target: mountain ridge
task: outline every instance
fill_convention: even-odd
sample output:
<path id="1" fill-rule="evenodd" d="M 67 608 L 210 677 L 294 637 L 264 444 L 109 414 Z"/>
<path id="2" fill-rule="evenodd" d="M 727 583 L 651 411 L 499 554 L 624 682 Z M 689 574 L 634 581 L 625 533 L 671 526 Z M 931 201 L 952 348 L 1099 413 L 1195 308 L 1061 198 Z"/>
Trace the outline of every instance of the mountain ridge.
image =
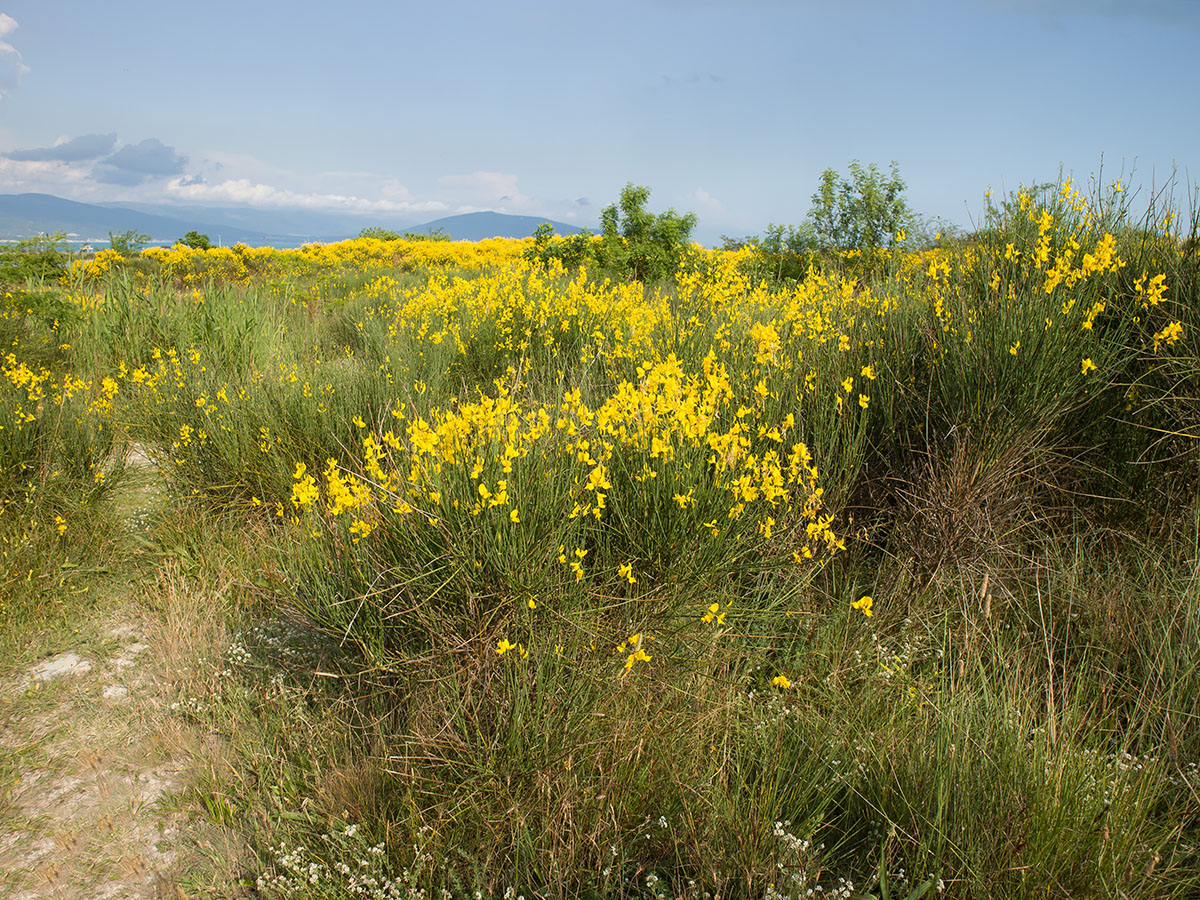
<path id="1" fill-rule="evenodd" d="M 209 207 L 113 202 L 90 204 L 41 193 L 0 194 L 0 240 L 20 240 L 46 233 L 66 233 L 70 239 L 105 244 L 109 233 L 132 231 L 148 234 L 154 243 L 168 243 L 195 229 L 224 244 L 245 243 L 253 245 L 296 246 L 303 243 L 344 240 L 355 236 L 365 227 L 380 227 L 399 232 L 430 233 L 440 229 L 455 240 L 477 240 L 489 237 L 528 237 L 540 223 L 549 221 L 560 235 L 581 231 L 580 227 L 535 216 L 519 216 L 487 211 L 467 213 L 416 224 L 374 215 L 357 216 L 343 213 L 312 213 L 301 210 L 262 210 L 246 207 Z"/>

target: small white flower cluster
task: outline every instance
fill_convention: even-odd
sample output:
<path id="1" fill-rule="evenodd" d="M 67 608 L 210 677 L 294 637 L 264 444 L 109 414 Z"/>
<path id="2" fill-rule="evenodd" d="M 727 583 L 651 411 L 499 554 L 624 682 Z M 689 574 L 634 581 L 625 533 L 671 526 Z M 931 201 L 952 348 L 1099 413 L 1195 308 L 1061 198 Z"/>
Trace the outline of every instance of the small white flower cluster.
<path id="1" fill-rule="evenodd" d="M 830 900 L 848 900 L 856 893 L 853 881 L 843 878 L 838 878 L 838 884 L 826 893 L 826 897 Z"/>
<path id="2" fill-rule="evenodd" d="M 778 846 L 778 851 L 775 865 L 781 881 L 768 887 L 767 896 L 774 899 L 816 896 L 812 892 L 824 890 L 818 885 L 810 886 L 819 876 L 819 864 L 816 858 L 824 848 L 823 844 L 814 848 L 809 840 L 798 837 L 790 832 L 791 820 L 775 821 L 773 830 Z"/>
<path id="3" fill-rule="evenodd" d="M 170 704 L 170 710 L 187 717 L 198 718 L 203 717 L 211 705 L 201 698 L 190 696 L 184 696 Z M 216 695 L 214 699 L 219 699 L 219 695 Z"/>
<path id="4" fill-rule="evenodd" d="M 252 657 L 250 652 L 241 641 L 233 641 L 226 650 L 225 654 L 225 658 L 227 662 L 233 665 L 245 665 L 251 662 Z"/>
<path id="5" fill-rule="evenodd" d="M 359 833 L 359 825 L 352 823 L 325 836 L 325 841 L 334 852 L 350 853 L 349 858 L 338 861 L 330 868 L 302 845 L 289 849 L 284 843 L 270 848 L 274 858 L 269 870 L 256 880 L 259 891 L 269 896 L 300 899 L 326 895 L 349 896 L 366 900 L 426 900 L 426 890 L 417 885 L 418 878 L 432 860 L 430 855 L 414 846 L 415 856 L 410 867 L 403 869 L 398 876 L 389 876 L 384 872 L 386 845 L 381 843 L 355 850 L 353 845 Z M 448 894 L 443 889 L 442 900 L 447 900 Z"/>
<path id="6" fill-rule="evenodd" d="M 271 891 L 286 897 L 303 895 L 309 887 L 317 885 L 324 880 L 328 880 L 330 873 L 327 867 L 319 861 L 309 858 L 306 848 L 302 845 L 290 849 L 282 842 L 277 846 L 271 846 L 271 851 L 275 858 L 271 871 L 257 877 L 256 884 L 258 890 L 264 892 Z"/>
<path id="7" fill-rule="evenodd" d="M 648 890 L 652 891 L 656 900 L 666 900 L 666 893 L 661 889 L 657 888 L 661 878 L 653 873 L 649 873 L 645 879 L 645 885 Z"/>
<path id="8" fill-rule="evenodd" d="M 800 898 L 807 900 L 847 900 L 855 894 L 854 883 L 844 878 L 839 878 L 838 883 L 835 887 L 828 889 L 819 884 L 805 889 L 801 892 L 793 891 L 789 893 L 781 891 L 776 885 L 768 885 L 763 900 L 796 900 Z"/>

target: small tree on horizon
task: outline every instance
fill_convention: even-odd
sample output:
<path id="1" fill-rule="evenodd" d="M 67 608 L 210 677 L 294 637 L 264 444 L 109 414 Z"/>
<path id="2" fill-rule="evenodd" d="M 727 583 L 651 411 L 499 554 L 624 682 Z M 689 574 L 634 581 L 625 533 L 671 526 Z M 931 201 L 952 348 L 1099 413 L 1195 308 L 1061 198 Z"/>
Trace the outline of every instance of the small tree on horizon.
<path id="1" fill-rule="evenodd" d="M 360 231 L 358 237 L 365 239 L 373 239 L 383 241 L 393 241 L 401 239 L 401 235 L 395 231 L 379 226 L 367 226 Z"/>
<path id="2" fill-rule="evenodd" d="M 137 253 L 151 241 L 150 235 L 133 230 L 115 233 L 109 230 L 109 240 L 110 248 L 125 257 L 129 257 Z"/>
<path id="3" fill-rule="evenodd" d="M 601 267 L 626 274 L 633 279 L 647 281 L 659 280 L 673 275 L 690 251 L 691 234 L 698 221 L 695 213 L 677 214 L 673 208 L 657 215 L 645 209 L 651 192 L 648 186 L 636 186 L 630 181 L 621 192 L 619 203 L 603 208 L 601 215 L 602 233 L 597 255 Z"/>
<path id="4" fill-rule="evenodd" d="M 909 227 L 912 217 L 904 197 L 906 185 L 894 160 L 890 165 L 890 172 L 885 176 L 873 162 L 865 167 L 856 159 L 849 165 L 849 178 L 841 177 L 832 167 L 821 174 L 817 191 L 812 196 L 812 207 L 809 216 L 818 241 L 826 249 L 871 251 L 890 245 L 895 235 Z"/>
<path id="5" fill-rule="evenodd" d="M 211 240 L 207 234 L 200 233 L 195 230 L 189 230 L 177 243 L 196 249 L 205 250 L 211 249 Z"/>

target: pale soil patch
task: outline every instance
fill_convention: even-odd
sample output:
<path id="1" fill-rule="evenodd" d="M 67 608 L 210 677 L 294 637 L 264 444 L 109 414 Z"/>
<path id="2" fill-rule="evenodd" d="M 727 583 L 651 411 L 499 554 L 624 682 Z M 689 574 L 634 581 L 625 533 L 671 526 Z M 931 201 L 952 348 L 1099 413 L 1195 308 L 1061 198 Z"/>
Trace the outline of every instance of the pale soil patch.
<path id="1" fill-rule="evenodd" d="M 65 652 L 34 667 L 29 674 L 31 681 L 49 681 L 64 675 L 75 674 L 80 674 L 90 671 L 92 667 L 91 661 L 72 652 Z"/>
<path id="2" fill-rule="evenodd" d="M 166 896 L 167 876 L 178 856 L 180 818 L 166 802 L 184 786 L 184 765 L 172 752 L 179 747 L 160 711 L 165 706 L 161 682 L 140 663 L 151 645 L 137 639 L 145 628 L 126 621 L 107 634 L 118 647 L 106 655 L 101 647 L 91 658 L 75 652 L 62 653 L 10 679 L 0 698 L 0 829 L 0 896 L 10 900 L 97 898 L 148 898 Z"/>

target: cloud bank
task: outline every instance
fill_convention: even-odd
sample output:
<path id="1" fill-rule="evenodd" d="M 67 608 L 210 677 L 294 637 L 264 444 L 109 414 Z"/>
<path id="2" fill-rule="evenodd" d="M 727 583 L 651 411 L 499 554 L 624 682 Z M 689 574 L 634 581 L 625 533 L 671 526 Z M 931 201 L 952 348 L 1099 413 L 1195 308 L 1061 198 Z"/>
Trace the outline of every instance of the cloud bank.
<path id="1" fill-rule="evenodd" d="M 135 145 L 125 145 L 96 165 L 94 174 L 98 181 L 110 184 L 131 186 L 140 184 L 153 178 L 183 175 L 186 158 L 157 139 L 148 138 Z"/>
<path id="2" fill-rule="evenodd" d="M 117 142 L 117 137 L 114 132 L 106 135 L 94 134 L 82 135 L 69 140 L 63 139 L 48 147 L 12 151 L 4 155 L 13 160 L 20 161 L 49 161 L 74 162 L 98 159 L 111 153 Z"/>
<path id="3" fill-rule="evenodd" d="M 170 198 L 195 203 L 224 203 L 265 208 L 294 208 L 329 211 L 362 212 L 413 212 L 444 211 L 449 207 L 441 201 L 371 200 L 352 195 L 298 192 L 252 181 L 246 178 L 228 179 L 211 185 L 200 178 L 188 178 L 178 177 L 167 182 L 166 189 Z"/>

